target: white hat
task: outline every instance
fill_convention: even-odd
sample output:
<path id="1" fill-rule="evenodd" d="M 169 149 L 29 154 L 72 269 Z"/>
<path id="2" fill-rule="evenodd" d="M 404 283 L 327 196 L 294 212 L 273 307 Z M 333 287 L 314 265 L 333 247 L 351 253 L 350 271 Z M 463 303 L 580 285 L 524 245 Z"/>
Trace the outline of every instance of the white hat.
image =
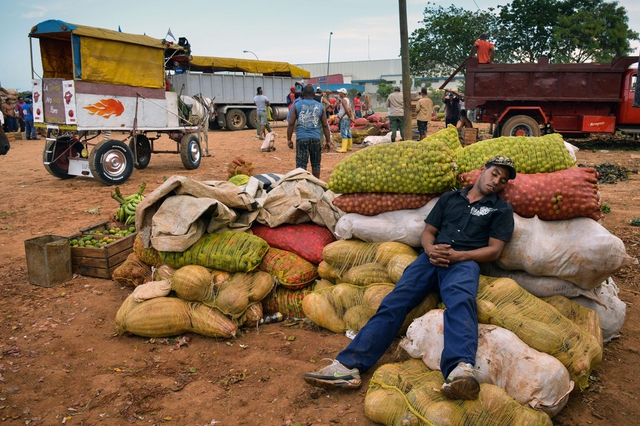
<path id="1" fill-rule="evenodd" d="M 347 90 L 345 88 L 341 88 L 337 90 L 337 92 L 342 93 L 346 95 L 347 94 Z"/>

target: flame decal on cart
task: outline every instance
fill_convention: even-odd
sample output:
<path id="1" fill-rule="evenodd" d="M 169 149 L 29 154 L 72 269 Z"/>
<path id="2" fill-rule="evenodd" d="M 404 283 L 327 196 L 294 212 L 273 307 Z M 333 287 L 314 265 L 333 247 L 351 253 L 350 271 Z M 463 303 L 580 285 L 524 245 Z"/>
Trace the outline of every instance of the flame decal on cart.
<path id="1" fill-rule="evenodd" d="M 111 115 L 120 116 L 124 111 L 124 105 L 119 101 L 115 99 L 102 99 L 101 101 L 94 104 L 83 107 L 85 109 L 89 111 L 92 116 L 96 114 L 106 119 L 110 118 Z"/>

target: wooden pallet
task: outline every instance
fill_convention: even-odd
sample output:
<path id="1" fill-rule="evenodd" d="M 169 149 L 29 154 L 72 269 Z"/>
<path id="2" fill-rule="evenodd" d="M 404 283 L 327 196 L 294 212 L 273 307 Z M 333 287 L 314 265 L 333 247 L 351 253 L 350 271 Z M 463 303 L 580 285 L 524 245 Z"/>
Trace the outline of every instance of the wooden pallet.
<path id="1" fill-rule="evenodd" d="M 73 272 L 77 274 L 99 278 L 107 279 L 111 279 L 114 270 L 124 262 L 128 256 L 133 250 L 133 243 L 137 234 L 135 232 L 124 237 L 115 237 L 116 241 L 107 245 L 103 248 L 71 247 L 71 259 Z M 80 238 L 87 235 L 90 235 L 90 231 L 94 231 L 98 230 L 102 231 L 110 228 L 110 222 L 106 221 L 80 230 L 80 232 L 69 237 L 70 240 Z"/>

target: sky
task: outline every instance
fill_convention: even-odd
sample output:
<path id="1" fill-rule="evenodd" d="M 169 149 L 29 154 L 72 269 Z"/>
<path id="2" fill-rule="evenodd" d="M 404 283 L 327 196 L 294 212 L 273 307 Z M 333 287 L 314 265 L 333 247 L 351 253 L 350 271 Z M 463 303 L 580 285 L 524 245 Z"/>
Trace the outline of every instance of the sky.
<path id="1" fill-rule="evenodd" d="M 185 37 L 189 40 L 194 55 L 268 60 L 288 62 L 294 64 L 370 60 L 398 58 L 400 50 L 399 9 L 397 2 L 390 0 L 328 0 L 320 1 L 280 0 L 200 0 L 178 1 L 154 0 L 31 0 L 27 2 L 0 0 L 0 13 L 2 23 L 0 30 L 4 53 L 0 62 L 0 86 L 20 91 L 29 90 L 31 77 L 30 44 L 28 34 L 33 26 L 50 18 L 76 24 L 122 31 L 127 33 L 142 34 L 161 39 L 165 38 L 169 29 L 176 38 Z M 409 33 L 420 27 L 427 1 L 406 0 L 408 29 Z M 630 27 L 640 33 L 640 3 L 636 0 L 618 0 L 619 4 L 626 8 Z M 506 0 L 456 0 L 455 6 L 469 10 L 486 9 L 511 2 Z M 450 0 L 430 0 L 435 4 L 447 8 L 454 3 Z M 39 49 L 36 39 L 33 43 L 34 54 L 39 65 Z M 633 55 L 637 55 L 640 44 L 635 41 Z M 35 70 L 40 73 L 41 69 L 38 65 Z"/>

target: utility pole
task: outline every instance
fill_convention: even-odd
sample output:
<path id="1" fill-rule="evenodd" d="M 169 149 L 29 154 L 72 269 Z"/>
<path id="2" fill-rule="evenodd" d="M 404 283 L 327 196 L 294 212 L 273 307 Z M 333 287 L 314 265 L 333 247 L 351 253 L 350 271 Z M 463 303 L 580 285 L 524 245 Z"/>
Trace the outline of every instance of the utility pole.
<path id="1" fill-rule="evenodd" d="M 329 43 L 328 52 L 327 71 L 326 81 L 325 90 L 329 89 L 328 88 L 328 81 L 329 73 L 330 59 L 331 43 L 331 39 L 333 32 L 330 32 Z"/>
<path id="2" fill-rule="evenodd" d="M 411 119 L 412 115 L 411 106 L 411 88 L 410 63 L 408 37 L 407 12 L 406 0 L 399 0 L 399 14 L 400 30 L 401 52 L 402 76 L 402 86 L 404 105 L 404 130 L 405 140 L 412 140 L 412 124 Z"/>

